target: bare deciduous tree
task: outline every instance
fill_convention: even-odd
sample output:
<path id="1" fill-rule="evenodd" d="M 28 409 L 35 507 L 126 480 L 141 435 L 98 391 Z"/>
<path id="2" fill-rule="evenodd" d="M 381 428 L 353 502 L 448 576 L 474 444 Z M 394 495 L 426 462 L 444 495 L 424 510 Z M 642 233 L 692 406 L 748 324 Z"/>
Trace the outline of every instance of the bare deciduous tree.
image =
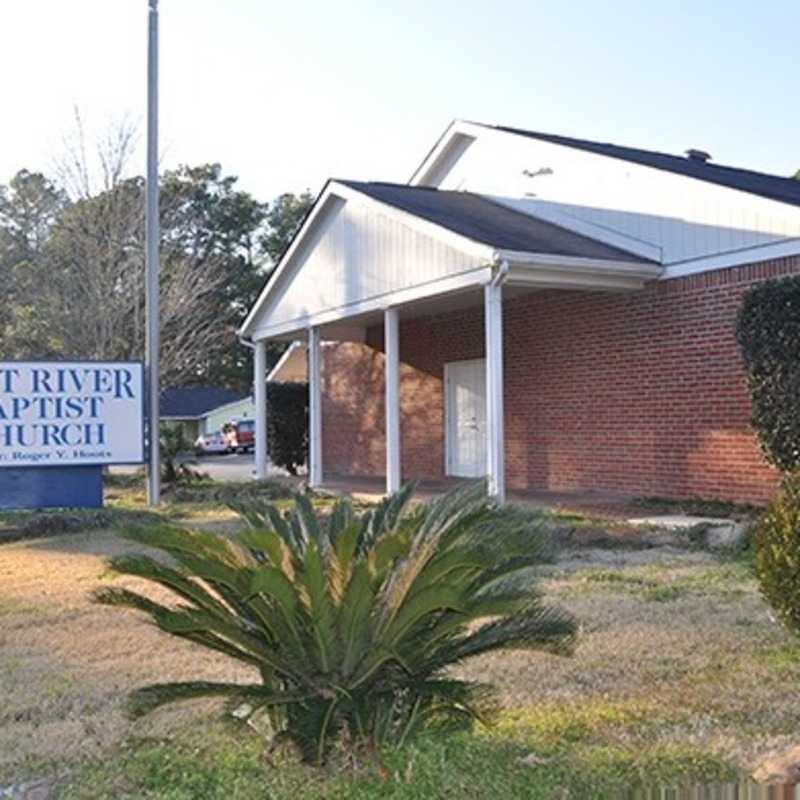
<path id="1" fill-rule="evenodd" d="M 97 182 L 82 118 L 76 111 L 74 133 L 65 139 L 65 153 L 56 161 L 56 181 L 70 201 L 54 223 L 31 269 L 37 277 L 29 283 L 28 305 L 21 303 L 17 311 L 22 315 L 33 304 L 47 319 L 47 331 L 34 331 L 35 320 L 18 319 L 18 344 L 27 341 L 30 352 L 24 355 L 41 357 L 43 353 L 95 359 L 141 359 L 144 340 L 144 185 L 141 178 L 129 177 L 137 130 L 126 119 L 109 129 L 96 145 L 96 160 L 100 176 Z M 166 228 L 163 235 L 161 271 L 162 382 L 169 386 L 196 380 L 203 367 L 231 342 L 231 331 L 220 312 L 220 293 L 226 281 L 224 260 L 203 255 L 194 247 L 192 232 Z M 173 222 L 182 218 L 176 211 L 183 198 L 166 196 L 160 214 Z"/>
<path id="2" fill-rule="evenodd" d="M 99 137 L 89 136 L 81 115 L 76 110 L 73 127 L 53 168 L 53 177 L 21 170 L 7 187 L 0 186 L 0 277 L 7 302 L 0 305 L 0 350 L 6 358 L 142 358 L 144 344 L 144 181 L 134 171 L 138 134 L 129 118 L 112 125 Z M 252 353 L 238 344 L 235 331 L 260 292 L 269 267 L 278 261 L 312 203 L 311 195 L 283 194 L 270 207 L 238 188 L 236 177 L 225 175 L 219 163 L 166 170 L 161 177 L 161 218 L 160 267 L 163 385 L 206 382 L 243 390 L 250 387 Z M 282 350 L 275 348 L 270 353 L 276 361 Z"/>

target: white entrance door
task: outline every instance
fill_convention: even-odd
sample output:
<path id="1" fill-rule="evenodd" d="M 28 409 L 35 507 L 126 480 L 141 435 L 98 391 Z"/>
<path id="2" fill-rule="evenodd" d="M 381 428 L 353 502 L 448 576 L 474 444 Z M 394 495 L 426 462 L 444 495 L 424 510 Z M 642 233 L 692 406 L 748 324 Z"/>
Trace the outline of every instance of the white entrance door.
<path id="1" fill-rule="evenodd" d="M 446 454 L 447 474 L 462 477 L 483 477 L 487 470 L 486 376 L 485 359 L 451 362 L 445 365 L 446 427 Z"/>

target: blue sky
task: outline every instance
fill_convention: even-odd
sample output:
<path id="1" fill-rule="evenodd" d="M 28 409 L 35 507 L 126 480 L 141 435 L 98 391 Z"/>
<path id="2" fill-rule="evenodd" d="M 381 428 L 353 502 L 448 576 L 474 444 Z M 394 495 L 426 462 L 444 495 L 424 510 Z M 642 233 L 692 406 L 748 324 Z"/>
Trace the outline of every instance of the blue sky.
<path id="1" fill-rule="evenodd" d="M 162 76 L 161 148 L 164 166 L 217 160 L 262 200 L 286 190 L 318 189 L 327 176 L 405 181 L 450 120 L 459 117 L 679 153 L 691 146 L 709 150 L 716 161 L 786 175 L 800 167 L 800 75 L 796 35 L 800 18 L 797 2 L 687 2 L 467 0 L 396 0 L 392 2 L 233 0 L 161 0 Z M 0 6 L 3 125 L 0 129 L 0 183 L 22 167 L 49 169 L 76 104 L 93 131 L 126 114 L 144 123 L 147 0 L 25 0 Z"/>

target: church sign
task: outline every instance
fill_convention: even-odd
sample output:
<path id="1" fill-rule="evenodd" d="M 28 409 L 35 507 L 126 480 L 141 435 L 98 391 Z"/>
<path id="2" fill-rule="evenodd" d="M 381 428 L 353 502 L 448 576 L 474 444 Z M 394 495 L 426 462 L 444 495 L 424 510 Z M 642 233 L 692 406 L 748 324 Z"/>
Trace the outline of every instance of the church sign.
<path id="1" fill-rule="evenodd" d="M 82 362 L 0 362 L 0 508 L 13 508 L 61 505 L 98 505 L 102 503 L 102 466 L 112 464 L 136 464 L 144 462 L 144 381 L 142 364 L 137 362 Z"/>

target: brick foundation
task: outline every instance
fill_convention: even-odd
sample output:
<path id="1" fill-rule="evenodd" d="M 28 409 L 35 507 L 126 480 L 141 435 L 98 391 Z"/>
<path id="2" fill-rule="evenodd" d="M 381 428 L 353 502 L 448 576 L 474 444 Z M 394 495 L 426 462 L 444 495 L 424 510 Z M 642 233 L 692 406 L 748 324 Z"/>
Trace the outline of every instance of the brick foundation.
<path id="1" fill-rule="evenodd" d="M 800 257 L 766 262 L 652 283 L 643 291 L 626 295 L 552 290 L 507 299 L 504 304 L 506 444 L 506 474 L 508 487 L 557 490 L 600 489 L 676 498 L 699 497 L 763 502 L 776 486 L 776 474 L 764 461 L 749 425 L 750 405 L 734 334 L 736 314 L 744 291 L 758 281 L 800 271 Z M 443 371 L 445 362 L 483 357 L 483 310 L 481 305 L 466 310 L 406 321 L 400 327 L 402 464 L 404 477 L 438 478 L 444 474 L 444 410 Z M 326 349 L 323 415 L 323 459 L 326 472 L 358 475 L 383 474 L 385 457 L 382 328 L 369 329 L 366 344 L 343 343 Z"/>

